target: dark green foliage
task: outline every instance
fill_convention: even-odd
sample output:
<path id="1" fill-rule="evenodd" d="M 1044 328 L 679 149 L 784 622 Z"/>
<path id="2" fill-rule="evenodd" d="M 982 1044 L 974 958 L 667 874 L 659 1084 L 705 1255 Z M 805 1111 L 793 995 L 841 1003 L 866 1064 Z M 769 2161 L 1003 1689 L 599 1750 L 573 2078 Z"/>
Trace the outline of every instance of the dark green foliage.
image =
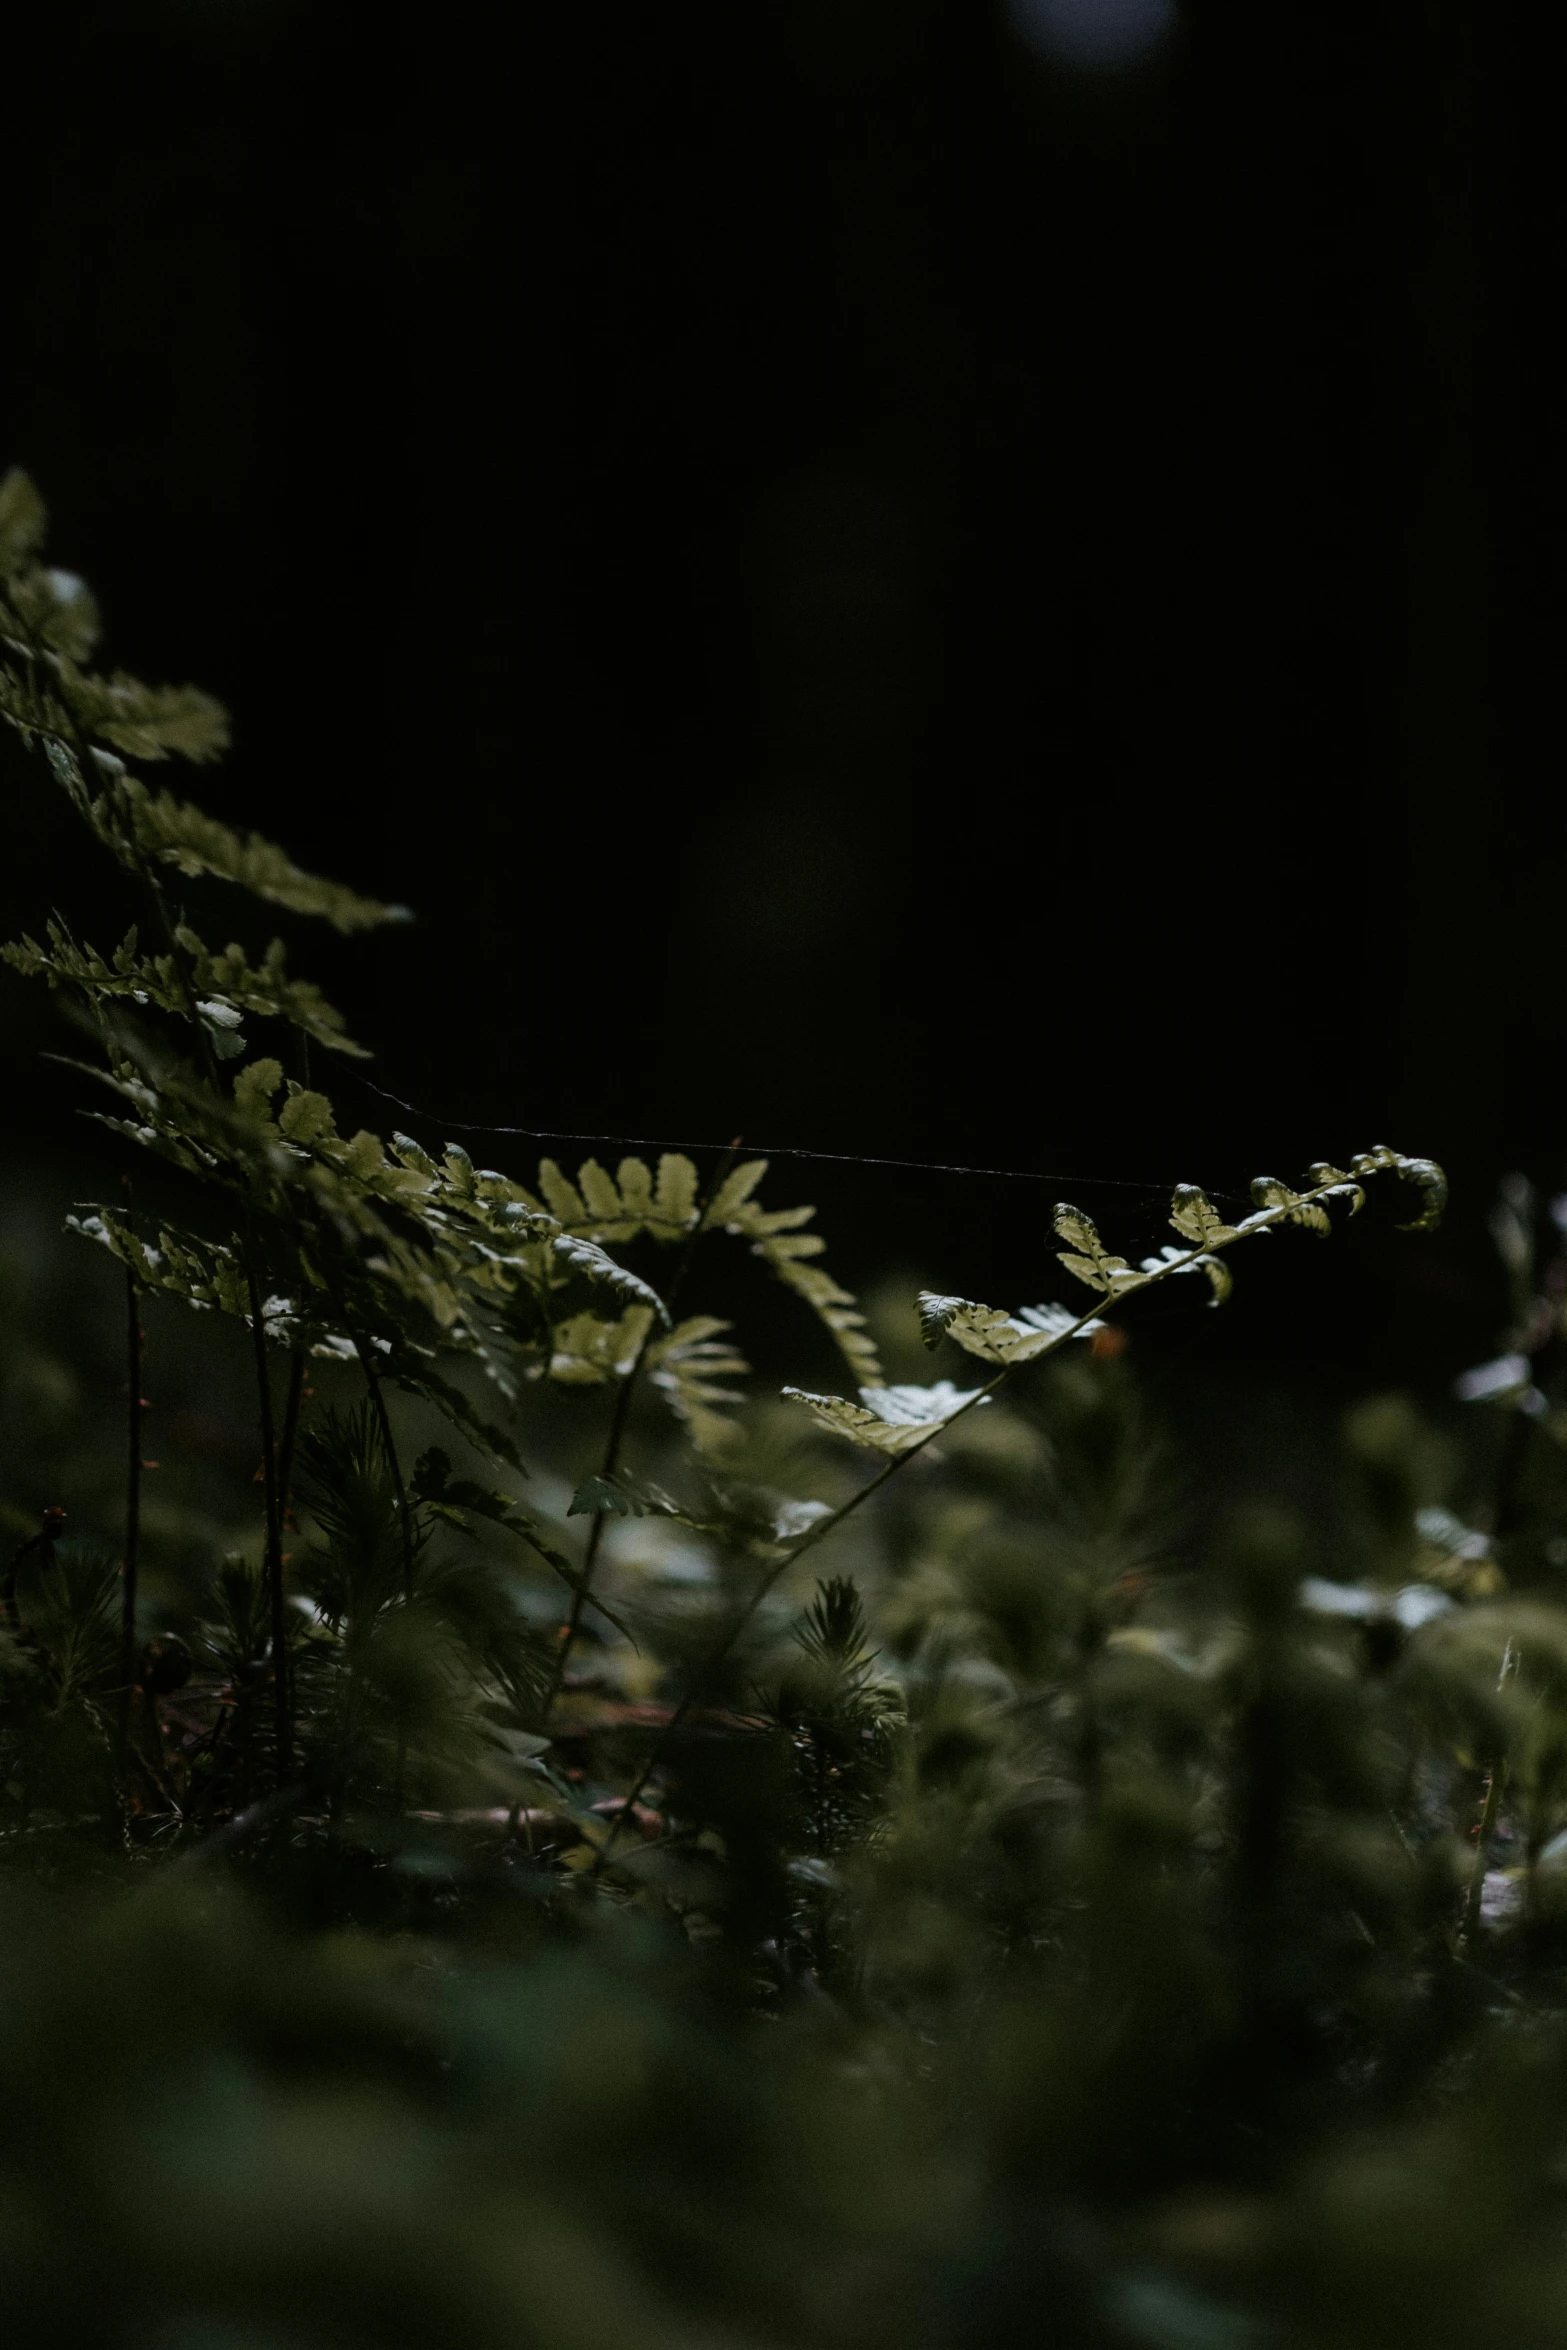
<path id="1" fill-rule="evenodd" d="M 858 1588 L 849 1578 L 835 1577 L 823 1582 L 792 1637 L 800 1655 L 784 1666 L 769 1710 L 789 1739 L 794 1758 L 798 1818 L 788 1841 L 822 1860 L 865 1842 L 885 1809 L 885 1787 L 894 1759 L 894 1729 L 903 1716 L 896 1690 L 875 1679 L 876 1661 Z"/>
<path id="2" fill-rule="evenodd" d="M 1121 1309 L 1177 1275 L 1219 1304 L 1237 1247 L 1267 1233 L 1328 1234 L 1384 1175 L 1413 1188 L 1419 1230 L 1441 1209 L 1441 1171 L 1383 1148 L 1255 1186 L 1244 1216 L 1178 1185 L 1157 1254 L 1118 1256 L 1079 1208 L 1055 1209 L 1059 1264 L 1090 1302 L 1001 1308 L 935 1291 L 875 1328 L 821 1263 L 808 1209 L 763 1207 L 764 1161 L 542 1164 L 531 1184 L 404 1136 L 342 1131 L 309 1049 L 357 1052 L 340 1017 L 268 937 L 207 945 L 204 891 L 354 929 L 395 915 L 139 779 L 133 764 L 219 757 L 227 721 L 205 695 L 90 672 L 98 616 L 85 588 L 42 564 L 43 508 L 16 474 L 0 486 L 0 708 L 126 875 L 134 927 L 104 955 L 55 919 L 8 955 L 86 1018 L 110 1131 L 160 1162 L 154 1215 L 119 1195 L 68 1220 L 115 1259 L 115 1324 L 148 1377 L 222 1389 L 139 1497 L 139 1611 L 122 1654 L 119 1486 L 145 1407 L 72 1380 L 94 1345 L 86 1307 L 7 1324 L 0 1778 L 0 2308 L 18 2342 L 201 2344 L 886 2344 L 1542 2350 L 1567 2328 L 1559 2213 L 1567 2074 L 1567 1426 L 1560 1263 L 1535 1200 L 1514 1185 L 1497 1216 L 1511 1317 L 1467 1419 L 1383 1397 L 1353 1413 L 1316 1495 L 1234 1507 L 1184 1484 L 1166 1416 L 1122 1358 Z M 836 1346 L 853 1393 L 758 1396 L 728 1321 L 690 1306 L 725 1239 L 739 1239 Z M 929 1382 L 886 1376 L 878 1346 L 917 1362 L 919 1340 L 946 1353 Z"/>

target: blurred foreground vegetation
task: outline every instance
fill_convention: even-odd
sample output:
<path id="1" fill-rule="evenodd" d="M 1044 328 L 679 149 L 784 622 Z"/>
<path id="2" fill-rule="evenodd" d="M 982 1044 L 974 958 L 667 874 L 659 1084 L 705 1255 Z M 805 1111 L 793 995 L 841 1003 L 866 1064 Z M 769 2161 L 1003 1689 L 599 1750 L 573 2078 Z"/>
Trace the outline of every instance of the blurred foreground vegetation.
<path id="1" fill-rule="evenodd" d="M 1373 1396 L 1336 1426 L 1299 1406 L 1286 1477 L 1260 1493 L 1235 1430 L 1140 1375 L 1125 1336 L 1146 1293 L 1218 1304 L 1253 1240 L 1305 1248 L 1392 1193 L 1419 1230 L 1441 1212 L 1441 1171 L 1381 1148 L 1230 1203 L 1178 1186 L 1160 1246 L 1133 1264 L 1063 1202 L 1052 1276 L 1078 1298 L 1004 1310 L 934 1291 L 858 1304 L 824 1267 L 809 1208 L 765 1206 L 762 1161 L 542 1164 L 529 1184 L 397 1135 L 343 1134 L 320 1072 L 360 1050 L 278 941 L 206 942 L 205 906 L 361 928 L 396 917 L 144 778 L 221 752 L 226 722 L 206 696 L 93 670 L 98 615 L 81 581 L 42 566 L 43 507 L 16 474 L 0 486 L 0 710 L 122 872 L 137 928 L 105 951 L 56 918 L 7 957 L 58 995 L 121 1164 L 94 1203 L 18 1178 L 0 1224 L 0 2114 L 0 2308 L 15 2340 L 205 2350 L 348 2344 L 912 2344 L 1545 2346 L 1567 2329 L 1567 1404 L 1559 1362 L 1567 1280 L 1555 1211 L 1515 1182 L 1497 1204 L 1499 1354 L 1439 1402 Z M 709 1272 L 736 1255 L 794 1308 L 809 1391 L 755 1382 Z"/>
<path id="2" fill-rule="evenodd" d="M 604 1593 L 635 1634 L 587 1635 L 537 1754 L 452 1755 L 427 1708 L 416 1798 L 397 1804 L 373 1750 L 335 1809 L 323 1779 L 230 1851 L 219 1824 L 274 1784 L 262 1754 L 236 1789 L 247 1660 L 223 1594 L 260 1572 L 242 1378 L 219 1326 L 170 1306 L 147 1317 L 155 1437 L 133 1766 L 115 1777 L 113 1575 L 98 1647 L 65 1693 L 58 1603 L 23 1559 L 6 1658 L 4 1900 L 5 2312 L 21 2340 L 204 2343 L 605 2342 L 1548 2343 L 1567 2319 L 1560 2211 L 1567 2081 L 1567 1617 L 1559 1605 L 1563 1457 L 1538 1409 L 1437 1414 L 1383 1396 L 1312 1439 L 1324 1480 L 1303 1506 L 1208 1509 L 1124 1355 L 1084 1348 L 1017 1381 L 837 1536 L 826 1588 L 779 1586 L 646 1791 L 637 1830 L 594 1876 L 606 1816 L 744 1573 L 718 1540 L 655 1513 L 613 1522 Z M 4 1499 L 14 1551 L 52 1496 L 84 1531 L 55 1541 L 55 1571 L 84 1585 L 115 1550 L 114 1296 L 97 1253 L 42 1240 L 36 1209 L 7 1228 Z M 542 1397 L 539 1486 L 560 1509 L 603 1442 L 604 1389 Z M 846 1477 L 833 1438 L 801 1438 L 774 1406 L 749 1437 L 829 1498 Z M 302 1502 L 289 1565 L 300 1598 L 330 1580 L 330 1535 Z M 641 1460 L 678 1469 L 653 1395 L 632 1432 Z M 177 1637 L 190 1677 L 161 1697 L 146 1667 Z M 396 1535 L 385 1478 L 358 1531 Z M 312 1412 L 351 1412 L 326 1372 Z M 876 1335 L 914 1353 L 888 1306 Z"/>

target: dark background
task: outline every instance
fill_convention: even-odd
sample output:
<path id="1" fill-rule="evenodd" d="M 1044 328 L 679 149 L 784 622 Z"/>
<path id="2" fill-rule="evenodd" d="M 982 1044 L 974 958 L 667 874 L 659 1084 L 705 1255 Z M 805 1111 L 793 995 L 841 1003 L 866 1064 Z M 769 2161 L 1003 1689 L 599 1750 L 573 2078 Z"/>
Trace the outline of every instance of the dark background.
<path id="1" fill-rule="evenodd" d="M 1504 1165 L 1560 1180 L 1563 844 L 1555 745 L 1563 481 L 1558 325 L 1561 39 L 1548 13 L 1504 4 L 1185 0 L 1178 37 L 1136 68 L 1095 75 L 1053 65 L 991 0 L 670 0 L 671 5 L 356 7 L 329 0 L 53 0 L 10 24 L 4 445 L 51 499 L 55 555 L 100 588 L 113 659 L 215 687 L 236 711 L 237 753 L 202 796 L 318 866 L 417 906 L 420 924 L 353 948 L 299 941 L 377 1048 L 380 1082 L 443 1117 L 692 1141 L 727 1138 L 1106 1178 L 1237 1177 L 1387 1140 L 1449 1160 L 1472 1225 Z M 95 900 L 40 771 L 6 760 L 4 915 L 10 929 Z M 1034 1188 L 811 1171 L 847 1217 L 980 1225 L 1003 1254 L 1040 1219 Z M 15 983 L 2 991 L 7 1057 L 31 1067 L 48 1015 Z"/>

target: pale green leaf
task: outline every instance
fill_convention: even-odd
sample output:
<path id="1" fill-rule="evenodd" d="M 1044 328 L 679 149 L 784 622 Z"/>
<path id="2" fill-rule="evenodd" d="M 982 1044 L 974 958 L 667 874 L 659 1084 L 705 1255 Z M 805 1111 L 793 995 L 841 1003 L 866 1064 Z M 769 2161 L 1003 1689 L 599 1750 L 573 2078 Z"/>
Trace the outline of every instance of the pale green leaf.
<path id="1" fill-rule="evenodd" d="M 667 1153 L 660 1156 L 655 1204 L 659 1218 L 672 1227 L 682 1230 L 688 1228 L 696 1212 L 699 1187 L 698 1173 L 692 1162 L 682 1154 Z"/>
<path id="2" fill-rule="evenodd" d="M 1140 1284 L 1144 1276 L 1132 1270 L 1125 1259 L 1106 1252 L 1094 1222 L 1082 1212 L 1066 1203 L 1058 1203 L 1054 1213 L 1054 1230 L 1071 1245 L 1067 1251 L 1057 1252 L 1061 1265 L 1086 1286 L 1104 1294 Z"/>
<path id="3" fill-rule="evenodd" d="M 1174 1229 L 1195 1246 L 1206 1248 L 1234 1239 L 1235 1231 L 1219 1214 L 1200 1187 L 1182 1184 L 1175 1186 L 1170 1221 Z"/>
<path id="4" fill-rule="evenodd" d="M 742 1354 L 723 1339 L 731 1324 L 714 1316 L 690 1316 L 648 1349 L 646 1360 L 652 1382 L 663 1394 L 701 1452 L 722 1452 L 734 1442 L 737 1432 L 725 1415 L 744 1401 L 743 1395 L 720 1382 L 744 1377 L 750 1368 Z"/>
<path id="5" fill-rule="evenodd" d="M 1352 1179 L 1350 1175 L 1328 1162 L 1316 1162 L 1308 1171 L 1308 1185 L 1315 1190 L 1331 1185 L 1333 1195 L 1349 1198 L 1351 1213 L 1356 1213 L 1365 1203 L 1365 1193 L 1363 1187 Z"/>
<path id="6" fill-rule="evenodd" d="M 1260 1176 L 1250 1186 L 1256 1214 L 1248 1223 L 1254 1223 L 1263 1216 L 1295 1224 L 1325 1237 L 1331 1234 L 1332 1226 L 1327 1210 L 1320 1202 L 1304 1200 L 1297 1191 L 1275 1178 Z"/>
<path id="7" fill-rule="evenodd" d="M 19 625 L 27 642 L 76 662 L 89 657 L 101 627 L 97 604 L 86 584 L 73 573 L 34 566 L 11 578 L 5 593 L 11 622 Z"/>
<path id="8" fill-rule="evenodd" d="M 619 1193 L 613 1180 L 596 1160 L 590 1158 L 578 1169 L 577 1182 L 590 1218 L 599 1222 L 623 1221 L 624 1213 Z"/>
<path id="9" fill-rule="evenodd" d="M 569 1233 L 553 1236 L 552 1246 L 557 1259 L 590 1279 L 643 1303 L 667 1325 L 671 1319 L 662 1300 L 647 1282 L 620 1264 L 594 1241 Z"/>
<path id="10" fill-rule="evenodd" d="M 228 713 L 212 696 L 194 687 L 151 687 L 120 671 L 104 679 L 80 670 L 70 658 L 61 658 L 59 689 L 81 731 L 112 744 L 119 753 L 142 760 L 160 760 L 174 753 L 196 764 L 220 758 L 229 743 Z"/>
<path id="11" fill-rule="evenodd" d="M 553 1160 L 547 1158 L 540 1162 L 538 1179 L 540 1191 L 551 1213 L 566 1225 L 585 1223 L 589 1220 L 587 1206 L 582 1196 Z"/>
<path id="12" fill-rule="evenodd" d="M 122 774 L 92 803 L 92 818 L 100 836 L 130 863 L 144 856 L 170 865 L 189 877 L 208 874 L 297 913 L 323 918 L 344 933 L 407 918 L 406 909 L 382 904 L 296 867 L 283 850 L 256 833 L 241 834 L 166 791 L 151 795 L 136 777 Z"/>
<path id="13" fill-rule="evenodd" d="M 599 1384 L 629 1376 L 646 1341 L 653 1318 L 650 1308 L 634 1304 L 614 1322 L 584 1311 L 555 1325 L 547 1375 L 561 1385 Z"/>
<path id="14" fill-rule="evenodd" d="M 639 1157 L 626 1157 L 619 1163 L 616 1179 L 623 1211 L 628 1219 L 640 1224 L 652 1221 L 657 1216 L 651 1171 Z"/>
<path id="15" fill-rule="evenodd" d="M 234 944 L 215 954 L 188 925 L 175 932 L 181 955 L 140 955 L 134 928 L 110 958 L 74 940 L 58 918 L 47 923 L 48 949 L 28 938 L 0 952 L 24 976 L 44 975 L 52 988 L 74 987 L 96 1000 L 123 999 L 187 1019 L 193 1009 L 207 1029 L 237 1033 L 243 1014 L 283 1018 L 328 1048 L 361 1058 L 363 1050 L 346 1035 L 341 1017 L 312 983 L 289 978 L 281 941 L 272 940 L 259 967 L 251 965 L 242 947 Z"/>
<path id="16" fill-rule="evenodd" d="M 1195 1260 L 1196 1267 L 1206 1275 L 1213 1293 L 1210 1302 L 1215 1307 L 1223 1304 L 1231 1293 L 1233 1285 L 1232 1275 L 1226 1262 L 1222 1258 L 1205 1254 Z"/>
<path id="17" fill-rule="evenodd" d="M 270 1120 L 271 1102 L 284 1083 L 281 1063 L 275 1058 L 267 1057 L 254 1060 L 236 1074 L 233 1089 L 236 1105 L 245 1117 Z"/>
<path id="18" fill-rule="evenodd" d="M 861 1445 L 884 1454 L 897 1455 L 921 1445 L 977 1399 L 981 1390 L 961 1391 L 947 1380 L 928 1386 L 863 1387 L 859 1404 L 786 1386 L 784 1395 L 805 1405 L 820 1425 Z"/>
<path id="19" fill-rule="evenodd" d="M 582 1514 L 599 1514 L 623 1518 L 640 1517 L 648 1514 L 647 1506 L 638 1495 L 608 1476 L 594 1475 L 582 1482 L 575 1491 L 567 1511 L 567 1517 Z"/>
<path id="20" fill-rule="evenodd" d="M 1069 1334 L 1086 1337 L 1104 1325 L 1097 1319 L 1082 1321 L 1067 1308 L 1050 1305 L 1019 1309 L 1016 1315 L 965 1299 L 921 1293 L 917 1304 L 926 1345 L 934 1345 L 945 1335 L 976 1357 L 997 1366 L 1021 1365 L 1048 1351 Z"/>
<path id="21" fill-rule="evenodd" d="M 704 1227 L 711 1228 L 728 1224 L 748 1201 L 767 1171 L 769 1162 L 764 1158 L 743 1163 L 731 1170 L 706 1208 L 703 1219 Z"/>
<path id="22" fill-rule="evenodd" d="M 1053 1226 L 1056 1234 L 1078 1252 L 1097 1262 L 1105 1253 L 1097 1227 L 1091 1218 L 1068 1203 L 1058 1203 L 1054 1209 Z"/>
<path id="23" fill-rule="evenodd" d="M 1385 1145 L 1379 1145 L 1351 1162 L 1354 1176 L 1363 1176 L 1382 1171 L 1391 1172 L 1415 1186 L 1421 1194 L 1422 1203 L 1419 1214 L 1401 1229 L 1412 1231 L 1432 1229 L 1439 1223 L 1447 1202 L 1448 1190 L 1447 1178 L 1439 1165 L 1428 1159 L 1406 1157 Z"/>
<path id="24" fill-rule="evenodd" d="M 278 1125 L 285 1138 L 303 1148 L 337 1137 L 331 1101 L 321 1093 L 301 1087 L 291 1080 L 289 1084 L 289 1097 L 279 1114 Z"/>

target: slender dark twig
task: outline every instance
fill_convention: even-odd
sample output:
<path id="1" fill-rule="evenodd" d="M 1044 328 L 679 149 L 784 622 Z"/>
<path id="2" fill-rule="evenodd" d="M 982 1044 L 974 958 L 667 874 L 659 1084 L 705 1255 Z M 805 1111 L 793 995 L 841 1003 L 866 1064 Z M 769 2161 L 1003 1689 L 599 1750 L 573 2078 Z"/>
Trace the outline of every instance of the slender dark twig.
<path id="1" fill-rule="evenodd" d="M 276 1470 L 279 1523 L 286 1530 L 291 1502 L 293 1466 L 304 1390 L 305 1356 L 297 1345 L 291 1352 L 282 1436 Z M 308 1089 L 311 1079 L 309 1038 L 302 1033 L 298 1039 L 301 1081 Z"/>
<path id="2" fill-rule="evenodd" d="M 118 1717 L 117 1722 L 117 1766 L 123 1771 L 129 1731 L 131 1692 L 135 1668 L 135 1636 L 139 1556 L 142 1463 L 142 1340 L 139 1287 L 134 1270 L 126 1264 L 128 1431 L 126 1506 L 122 1590 Z M 127 1224 L 132 1214 L 132 1186 L 129 1177 L 123 1177 L 122 1187 Z"/>
<path id="3" fill-rule="evenodd" d="M 381 1381 L 371 1355 L 370 1346 L 350 1325 L 350 1333 L 356 1348 L 378 1422 L 395 1491 L 403 1561 L 405 1601 L 412 1601 L 414 1576 L 413 1530 L 404 1480 Z M 395 1801 L 400 1812 L 404 1803 L 407 1739 L 405 1723 L 399 1719 L 395 1772 Z M 350 1680 L 350 1699 L 353 1685 Z"/>
<path id="4" fill-rule="evenodd" d="M 397 1502 L 404 1573 L 404 1599 L 412 1599 L 414 1574 L 413 1531 L 399 1457 L 379 1373 L 373 1361 L 369 1343 L 351 1330 L 383 1441 Z"/>
<path id="5" fill-rule="evenodd" d="M 305 1368 L 303 1352 L 296 1348 L 291 1354 L 289 1375 L 276 1475 L 280 1523 L 286 1531 L 292 1498 L 292 1475 L 303 1396 Z"/>

